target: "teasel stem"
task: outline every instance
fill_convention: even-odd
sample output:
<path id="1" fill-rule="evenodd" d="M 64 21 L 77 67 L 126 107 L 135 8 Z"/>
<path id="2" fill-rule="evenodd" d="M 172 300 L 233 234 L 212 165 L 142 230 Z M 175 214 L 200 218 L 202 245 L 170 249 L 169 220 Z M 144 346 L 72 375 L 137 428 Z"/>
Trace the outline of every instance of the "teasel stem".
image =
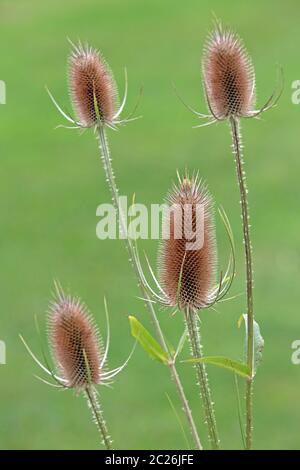
<path id="1" fill-rule="evenodd" d="M 250 378 L 247 379 L 246 390 L 246 447 L 248 450 L 252 449 L 253 441 L 253 377 L 254 347 L 254 340 L 253 325 L 254 321 L 253 304 L 253 277 L 252 252 L 250 234 L 249 215 L 248 202 L 245 171 L 243 169 L 243 161 L 240 128 L 240 121 L 236 118 L 231 116 L 230 121 L 237 176 L 240 193 L 243 228 L 244 249 L 245 253 L 246 269 L 247 299 L 247 362 L 250 372 Z"/>
<path id="2" fill-rule="evenodd" d="M 171 371 L 172 377 L 176 385 L 177 391 L 182 403 L 183 409 L 185 413 L 196 447 L 199 450 L 203 450 L 203 449 L 198 433 L 192 414 L 189 404 L 187 399 L 179 376 L 176 368 L 174 362 L 170 361 L 169 366 Z"/>
<path id="3" fill-rule="evenodd" d="M 211 396 L 206 368 L 204 363 L 197 362 L 195 365 L 198 383 L 200 390 L 200 394 L 203 404 L 204 413 L 207 426 L 208 426 L 208 434 L 210 443 L 213 450 L 219 450 L 220 444 L 213 405 Z M 197 314 L 187 307 L 184 312 L 192 354 L 195 360 L 203 357 L 202 351 L 201 338 L 199 326 L 199 320 Z"/>
<path id="4" fill-rule="evenodd" d="M 122 208 L 119 201 L 119 196 L 111 160 L 107 138 L 104 126 L 100 124 L 97 129 L 98 129 L 99 144 L 104 168 L 107 180 L 112 196 L 115 207 L 117 211 L 127 250 L 128 250 L 130 261 L 132 265 L 145 301 L 155 328 L 158 339 L 163 349 L 168 353 L 169 357 L 168 366 L 170 370 L 172 379 L 175 383 L 178 394 L 181 401 L 182 405 L 196 448 L 202 450 L 203 448 L 200 439 L 185 392 L 174 361 L 172 357 L 153 306 L 153 302 L 152 302 L 140 276 L 138 267 L 136 263 L 134 249 L 131 241 L 128 237 Z"/>
<path id="5" fill-rule="evenodd" d="M 107 450 L 113 450 L 112 441 L 109 435 L 106 423 L 104 419 L 102 411 L 97 397 L 96 392 L 92 386 L 85 388 L 85 393 L 90 407 L 92 411 L 93 417 L 98 429 L 101 436 L 103 445 L 105 446 Z"/>

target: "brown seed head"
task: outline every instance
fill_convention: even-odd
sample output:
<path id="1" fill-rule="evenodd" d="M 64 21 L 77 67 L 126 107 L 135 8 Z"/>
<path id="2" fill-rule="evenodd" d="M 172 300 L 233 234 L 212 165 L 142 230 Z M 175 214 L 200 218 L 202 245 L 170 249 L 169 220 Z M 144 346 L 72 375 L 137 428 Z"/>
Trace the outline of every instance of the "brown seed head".
<path id="1" fill-rule="evenodd" d="M 210 34 L 205 47 L 204 56 L 202 66 L 205 90 L 210 110 L 217 119 L 225 119 L 231 116 L 237 117 L 241 117 L 249 115 L 253 108 L 255 99 L 255 75 L 251 60 L 239 37 L 235 34 L 229 31 L 223 30 L 219 24 L 214 31 Z"/>
<path id="2" fill-rule="evenodd" d="M 99 383 L 100 377 L 100 364 L 101 350 L 98 332 L 84 304 L 78 299 L 66 296 L 60 291 L 56 300 L 51 305 L 49 316 L 49 339 L 54 358 L 61 373 L 66 381 L 68 387 L 77 388 L 85 388 L 92 383 L 95 384 Z"/>
<path id="3" fill-rule="evenodd" d="M 177 306 L 181 309 L 189 308 L 195 310 L 203 308 L 210 303 L 212 286 L 215 278 L 216 251 L 215 236 L 212 208 L 212 199 L 204 185 L 195 178 L 186 177 L 183 181 L 179 180 L 179 186 L 173 188 L 167 199 L 167 203 L 171 209 L 170 216 L 165 218 L 164 227 L 165 233 L 169 233 L 169 238 L 163 240 L 159 256 L 159 268 L 161 285 L 167 297 L 167 303 L 172 306 Z M 198 249 L 190 249 L 190 242 L 194 242 L 202 240 Z"/>
<path id="4" fill-rule="evenodd" d="M 112 121 L 115 113 L 117 97 L 116 86 L 112 73 L 105 61 L 97 51 L 88 46 L 84 48 L 81 45 L 74 48 L 69 60 L 69 81 L 71 97 L 75 111 L 78 116 L 80 122 L 85 126 L 90 127 L 94 125 L 98 122 L 98 114 L 102 123 Z"/>

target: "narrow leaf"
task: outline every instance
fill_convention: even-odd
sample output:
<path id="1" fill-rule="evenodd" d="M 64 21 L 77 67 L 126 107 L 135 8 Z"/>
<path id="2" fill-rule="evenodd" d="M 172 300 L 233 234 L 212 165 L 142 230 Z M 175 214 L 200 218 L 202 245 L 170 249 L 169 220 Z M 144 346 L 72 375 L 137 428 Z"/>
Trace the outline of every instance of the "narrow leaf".
<path id="1" fill-rule="evenodd" d="M 261 334 L 259 325 L 255 320 L 254 322 L 254 373 L 256 373 L 257 369 L 260 364 L 262 360 L 263 351 L 264 347 L 264 340 Z"/>
<path id="2" fill-rule="evenodd" d="M 246 443 L 244 430 L 243 426 L 242 409 L 240 395 L 238 380 L 237 374 L 234 374 L 234 379 L 235 387 L 237 402 L 238 415 L 240 432 L 241 432 L 241 436 L 243 444 L 243 448 L 246 449 Z"/>
<path id="3" fill-rule="evenodd" d="M 134 338 L 138 341 L 143 348 L 149 355 L 152 358 L 157 360 L 167 365 L 168 361 L 168 354 L 159 344 L 140 322 L 133 316 L 129 316 L 129 320 L 131 329 L 131 333 Z"/>
<path id="4" fill-rule="evenodd" d="M 264 346 L 264 340 L 261 334 L 259 325 L 254 319 L 253 327 L 253 331 L 254 351 L 254 361 L 253 365 L 254 371 L 254 375 L 256 374 L 258 366 L 260 365 L 262 358 Z M 243 318 L 244 320 L 246 337 L 245 342 L 245 351 L 247 351 L 247 315 L 243 314 L 241 318 Z M 239 321 L 239 326 L 241 323 L 241 319 Z"/>
<path id="5" fill-rule="evenodd" d="M 167 393 L 166 392 L 166 396 L 172 410 L 180 427 L 182 434 L 186 443 L 188 449 L 190 450 L 191 448 L 190 444 L 188 439 L 181 419 L 171 399 Z"/>
<path id="6" fill-rule="evenodd" d="M 182 351 L 188 336 L 188 331 L 186 327 L 179 341 L 174 358 L 174 360 L 180 355 Z"/>
<path id="7" fill-rule="evenodd" d="M 230 370 L 243 377 L 250 377 L 250 372 L 249 367 L 245 363 L 238 361 L 233 360 L 229 358 L 222 356 L 207 356 L 200 358 L 195 358 L 182 361 L 188 363 L 203 363 L 212 364 L 225 369 Z"/>

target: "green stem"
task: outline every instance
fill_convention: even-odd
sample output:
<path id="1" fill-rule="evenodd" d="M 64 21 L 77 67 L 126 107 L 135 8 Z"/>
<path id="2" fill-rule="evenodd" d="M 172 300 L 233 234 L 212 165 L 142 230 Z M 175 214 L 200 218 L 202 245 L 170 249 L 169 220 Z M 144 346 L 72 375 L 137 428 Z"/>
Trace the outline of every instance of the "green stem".
<path id="1" fill-rule="evenodd" d="M 195 364 L 198 383 L 200 390 L 200 394 L 202 399 L 206 423 L 207 423 L 209 440 L 213 450 L 218 450 L 220 446 L 215 416 L 213 406 L 206 369 L 204 364 L 199 362 Z M 187 308 L 185 311 L 185 318 L 188 330 L 188 331 L 192 354 L 195 359 L 203 357 L 202 354 L 201 338 L 198 323 L 198 317 L 194 312 Z"/>
<path id="2" fill-rule="evenodd" d="M 187 399 L 179 376 L 176 368 L 174 362 L 170 361 L 169 365 L 171 372 L 171 374 L 176 386 L 178 394 L 181 400 L 184 412 L 186 416 L 189 426 L 192 435 L 197 449 L 202 451 L 203 449 L 198 433 L 192 414 L 189 404 Z"/>
<path id="3" fill-rule="evenodd" d="M 92 387 L 86 387 L 85 391 L 89 405 L 92 411 L 93 417 L 98 429 L 101 436 L 103 445 L 105 446 L 107 450 L 112 450 L 112 441 L 109 435 L 106 424 L 105 420 L 104 420 L 100 405 L 98 401 L 96 393 Z"/>
<path id="4" fill-rule="evenodd" d="M 250 234 L 249 215 L 246 181 L 246 176 L 243 170 L 243 164 L 240 125 L 239 120 L 232 117 L 230 120 L 236 169 L 241 200 L 241 207 L 243 227 L 243 234 L 245 255 L 246 267 L 247 310 L 247 363 L 251 373 L 246 385 L 246 447 L 248 450 L 252 449 L 253 443 L 253 370 L 254 354 L 253 325 L 254 321 L 253 304 L 253 278 L 252 255 Z"/>
<path id="5" fill-rule="evenodd" d="M 148 309 L 157 334 L 158 339 L 162 347 L 169 355 L 169 361 L 168 365 L 170 370 L 172 379 L 174 380 L 179 397 L 181 401 L 196 448 L 202 451 L 202 446 L 189 404 L 187 399 L 179 376 L 174 362 L 172 358 L 159 322 L 155 312 L 153 304 L 139 274 L 139 270 L 135 260 L 134 248 L 130 239 L 127 235 L 127 230 L 123 210 L 119 201 L 119 196 L 111 161 L 110 153 L 104 126 L 99 124 L 98 131 L 99 142 L 102 160 L 107 180 L 112 196 L 114 205 L 118 213 L 121 229 L 126 247 L 129 253 L 130 261 L 132 265 L 140 288 Z"/>

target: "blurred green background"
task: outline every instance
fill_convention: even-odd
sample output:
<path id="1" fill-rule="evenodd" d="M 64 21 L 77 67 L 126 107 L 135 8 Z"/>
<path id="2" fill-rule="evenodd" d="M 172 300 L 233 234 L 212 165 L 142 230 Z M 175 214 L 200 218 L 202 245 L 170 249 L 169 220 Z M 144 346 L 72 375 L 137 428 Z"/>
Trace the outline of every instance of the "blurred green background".
<path id="1" fill-rule="evenodd" d="M 300 394 L 300 366 L 291 365 L 291 342 L 300 337 L 299 301 L 299 124 L 300 108 L 291 103 L 291 83 L 300 77 L 298 56 L 300 3 L 296 1 L 265 0 L 252 2 L 193 0 L 156 0 L 6 1 L 0 0 L 0 77 L 7 85 L 7 104 L 0 106 L 1 209 L 0 280 L 0 337 L 7 345 L 7 365 L 0 365 L 0 447 L 11 449 L 81 449 L 98 447 L 98 437 L 83 398 L 68 392 L 60 393 L 38 382 L 32 375 L 39 372 L 21 344 L 17 334 L 22 333 L 35 351 L 40 351 L 33 316 L 38 315 L 43 326 L 54 277 L 86 301 L 104 330 L 103 296 L 107 295 L 112 325 L 112 342 L 109 363 L 114 368 L 125 359 L 133 343 L 129 333 L 127 314 L 135 314 L 151 329 L 147 311 L 137 298 L 139 294 L 122 241 L 101 241 L 96 238 L 96 206 L 110 200 L 92 131 L 79 136 L 77 132 L 53 128 L 62 121 L 47 96 L 44 86 L 48 85 L 60 103 L 70 111 L 66 77 L 66 63 L 70 48 L 66 38 L 85 40 L 102 50 L 115 73 L 119 88 L 123 90 L 123 66 L 127 66 L 129 74 L 129 111 L 133 105 L 141 83 L 145 89 L 141 105 L 142 119 L 109 136 L 117 176 L 122 194 L 135 195 L 138 202 L 160 203 L 175 177 L 176 169 L 197 169 L 208 182 L 218 204 L 222 204 L 230 217 L 237 245 L 238 274 L 231 292 L 236 295 L 244 290 L 244 271 L 238 195 L 228 129 L 225 123 L 203 129 L 193 130 L 196 121 L 179 102 L 171 88 L 173 80 L 187 101 L 200 110 L 205 110 L 200 74 L 200 60 L 203 43 L 212 24 L 213 12 L 241 34 L 253 59 L 257 77 L 258 101 L 261 105 L 274 88 L 277 63 L 283 64 L 285 76 L 285 90 L 278 107 L 263 116 L 262 121 L 248 120 L 242 124 L 248 177 L 255 267 L 255 310 L 265 341 L 264 358 L 255 384 L 255 448 L 299 449 Z M 181 449 L 186 443 L 166 398 L 167 391 L 180 414 L 180 405 L 166 368 L 150 360 L 139 347 L 126 370 L 116 381 L 112 389 L 102 387 L 99 392 L 117 449 Z M 237 320 L 246 307 L 242 296 L 218 306 L 218 312 L 206 311 L 202 314 L 202 329 L 206 354 L 220 354 L 242 359 L 244 332 L 237 329 Z M 210 366 L 209 371 L 223 448 L 241 448 L 233 378 L 230 373 Z M 205 431 L 193 371 L 190 366 L 178 364 L 204 442 Z M 159 311 L 163 327 L 171 341 L 175 342 L 182 332 L 182 317 Z M 218 221 L 219 253 L 221 265 L 225 264 L 228 248 L 222 227 Z M 157 242 L 149 240 L 140 243 L 155 264 Z"/>

